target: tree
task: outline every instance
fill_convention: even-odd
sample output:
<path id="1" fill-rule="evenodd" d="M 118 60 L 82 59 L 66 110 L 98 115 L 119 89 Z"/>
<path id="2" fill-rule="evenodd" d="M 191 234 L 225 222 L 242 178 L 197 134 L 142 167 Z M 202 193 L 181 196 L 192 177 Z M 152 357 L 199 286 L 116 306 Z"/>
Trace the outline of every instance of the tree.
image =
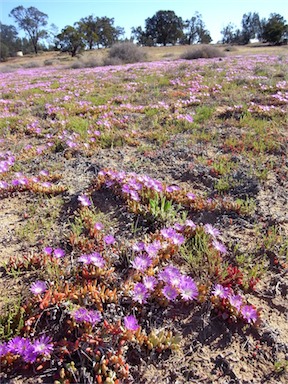
<path id="1" fill-rule="evenodd" d="M 80 22 L 75 23 L 78 29 L 82 34 L 87 47 L 91 50 L 96 46 L 100 49 L 100 46 L 105 47 L 110 47 L 119 40 L 119 37 L 124 34 L 124 29 L 120 27 L 114 27 L 114 18 L 102 17 L 101 18 L 91 15 L 78 21 Z"/>
<path id="2" fill-rule="evenodd" d="M 97 18 L 96 23 L 96 33 L 98 37 L 97 44 L 99 48 L 100 44 L 101 46 L 106 48 L 111 46 L 118 41 L 119 41 L 120 36 L 124 34 L 124 30 L 123 28 L 118 26 L 114 28 L 114 18 L 102 17 L 101 18 Z"/>
<path id="3" fill-rule="evenodd" d="M 147 18 L 145 21 L 146 28 L 145 35 L 146 33 L 146 38 L 151 40 L 158 44 L 162 44 L 165 46 L 169 43 L 175 45 L 183 36 L 183 23 L 182 18 L 177 16 L 174 11 L 168 11 L 159 11 L 151 18 Z"/>
<path id="4" fill-rule="evenodd" d="M 212 39 L 209 32 L 206 28 L 204 23 L 202 19 L 202 15 L 200 13 L 196 12 L 194 16 L 189 20 L 185 21 L 184 26 L 187 31 L 184 38 L 183 43 L 191 45 L 191 44 L 198 43 L 209 44 L 212 40 Z"/>
<path id="5" fill-rule="evenodd" d="M 260 20 L 259 15 L 258 13 L 250 13 L 252 12 L 243 15 L 241 25 L 242 23 L 242 32 L 241 30 L 242 38 L 242 43 L 244 44 L 248 44 L 252 38 L 259 38 L 261 34 L 261 24 Z"/>
<path id="6" fill-rule="evenodd" d="M 97 19 L 99 18 L 96 18 L 92 15 L 89 16 L 84 18 L 81 18 L 79 22 L 76 23 L 80 32 L 83 34 L 85 42 L 90 50 L 92 50 L 99 41 L 99 37 L 97 33 Z"/>
<path id="7" fill-rule="evenodd" d="M 16 51 L 21 49 L 19 46 L 17 37 L 18 33 L 15 27 L 11 25 L 7 25 L 3 24 L 0 21 L 0 42 L 1 56 L 2 58 L 14 55 Z"/>
<path id="8" fill-rule="evenodd" d="M 71 53 L 71 56 L 74 57 L 80 51 L 85 47 L 84 38 L 81 32 L 72 26 L 66 26 L 66 27 L 62 29 L 61 33 L 57 35 L 57 46 L 60 46 L 61 51 L 63 52 L 67 52 Z"/>
<path id="9" fill-rule="evenodd" d="M 222 36 L 223 34 L 222 40 L 222 44 L 241 44 L 242 40 L 242 34 L 240 30 L 238 29 L 236 29 L 236 27 L 234 24 L 230 23 L 224 27 L 221 31 Z"/>
<path id="10" fill-rule="evenodd" d="M 20 29 L 25 31 L 29 37 L 34 49 L 34 51 L 37 55 L 38 51 L 38 43 L 40 39 L 47 37 L 47 31 L 41 28 L 47 25 L 48 14 L 43 13 L 34 7 L 25 8 L 22 6 L 18 6 L 10 12 L 9 16 L 14 18 Z"/>
<path id="11" fill-rule="evenodd" d="M 273 13 L 272 13 L 267 21 L 263 20 L 263 34 L 262 36 L 264 40 L 270 43 L 275 44 L 280 44 L 282 40 L 287 39 L 288 30 L 288 26 L 284 17 L 279 14 Z"/>

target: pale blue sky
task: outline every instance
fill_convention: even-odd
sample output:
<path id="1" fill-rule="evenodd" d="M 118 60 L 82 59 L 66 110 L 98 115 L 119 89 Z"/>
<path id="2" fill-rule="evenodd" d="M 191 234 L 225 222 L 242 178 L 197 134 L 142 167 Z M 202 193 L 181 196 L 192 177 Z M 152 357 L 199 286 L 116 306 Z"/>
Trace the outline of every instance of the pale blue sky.
<path id="1" fill-rule="evenodd" d="M 211 35 L 214 43 L 222 38 L 221 32 L 222 28 L 231 22 L 240 28 L 243 14 L 250 12 L 258 12 L 261 19 L 268 18 L 271 13 L 279 13 L 288 21 L 288 0 L 176 0 L 172 1 L 162 0 L 148 0 L 144 1 L 130 0 L 112 0 L 108 1 L 94 0 L 84 0 L 80 1 L 72 0 L 40 0 L 36 1 L 22 0 L 17 1 L 11 0 L 0 0 L 0 21 L 5 24 L 15 25 L 13 18 L 8 17 L 11 10 L 17 6 L 22 5 L 27 8 L 33 6 L 37 8 L 48 15 L 48 19 L 49 25 L 53 23 L 57 26 L 60 32 L 63 27 L 67 25 L 72 25 L 81 18 L 91 15 L 102 17 L 103 16 L 114 17 L 115 21 L 114 25 L 125 28 L 125 36 L 129 38 L 131 34 L 131 27 L 145 26 L 145 19 L 152 16 L 159 10 L 173 10 L 177 16 L 181 16 L 184 20 L 192 17 L 197 10 L 200 13 L 205 24 Z"/>

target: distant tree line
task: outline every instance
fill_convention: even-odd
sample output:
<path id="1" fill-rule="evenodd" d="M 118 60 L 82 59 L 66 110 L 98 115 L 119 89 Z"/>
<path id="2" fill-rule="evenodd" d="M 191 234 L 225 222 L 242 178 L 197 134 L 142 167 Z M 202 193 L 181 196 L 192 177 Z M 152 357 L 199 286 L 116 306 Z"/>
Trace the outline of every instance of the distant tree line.
<path id="1" fill-rule="evenodd" d="M 288 35 L 288 26 L 284 17 L 278 14 L 274 13 L 271 14 L 268 20 L 264 19 L 261 20 L 258 13 L 250 13 L 252 12 L 243 15 L 241 23 L 242 28 L 241 30 L 231 23 L 230 23 L 222 29 L 221 33 L 223 37 L 221 42 L 224 44 L 235 44 L 244 45 L 249 43 L 251 39 L 257 39 L 261 42 L 267 42 L 273 44 L 287 43 Z"/>
<path id="2" fill-rule="evenodd" d="M 11 10 L 9 16 L 13 18 L 19 29 L 25 32 L 26 38 L 20 38 L 16 27 L 0 23 L 0 57 L 2 61 L 10 56 L 14 56 L 18 50 L 27 53 L 33 52 L 37 54 L 39 50 L 60 50 L 64 52 L 68 52 L 73 56 L 84 49 L 106 48 L 123 39 L 124 29 L 118 26 L 114 26 L 114 18 L 89 16 L 82 18 L 72 26 L 68 25 L 59 32 L 56 26 L 52 24 L 48 29 L 48 15 L 33 7 L 26 8 L 21 5 Z M 200 13 L 196 12 L 190 19 L 184 20 L 170 10 L 160 10 L 154 15 L 146 19 L 144 29 L 140 26 L 132 28 L 131 40 L 142 46 L 148 46 L 186 44 L 208 44 L 212 41 L 209 30 L 207 29 Z M 259 41 L 274 44 L 287 43 L 288 33 L 288 26 L 284 17 L 273 12 L 268 19 L 260 19 L 259 14 L 251 12 L 243 15 L 240 29 L 229 22 L 221 31 L 222 38 L 221 43 L 226 44 L 247 44 L 256 37 Z"/>

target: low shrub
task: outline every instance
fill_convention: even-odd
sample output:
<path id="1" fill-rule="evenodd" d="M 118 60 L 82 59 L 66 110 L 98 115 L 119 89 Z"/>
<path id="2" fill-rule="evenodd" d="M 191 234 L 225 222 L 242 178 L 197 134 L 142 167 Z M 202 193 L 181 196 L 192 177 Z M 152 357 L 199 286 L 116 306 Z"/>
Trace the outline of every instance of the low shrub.
<path id="1" fill-rule="evenodd" d="M 226 46 L 224 49 L 224 51 L 229 52 L 233 52 L 237 51 L 237 48 L 234 46 Z"/>
<path id="2" fill-rule="evenodd" d="M 102 66 L 104 65 L 102 60 L 98 58 L 91 58 L 85 61 L 82 59 L 78 59 L 78 60 L 71 63 L 67 68 L 70 69 L 90 68 L 92 68 Z"/>
<path id="3" fill-rule="evenodd" d="M 189 60 L 201 58 L 211 58 L 224 57 L 225 53 L 223 52 L 218 48 L 208 45 L 202 45 L 196 48 L 191 48 L 182 54 L 181 57 L 183 59 Z"/>
<path id="4" fill-rule="evenodd" d="M 115 57 L 109 58 L 111 57 L 106 57 L 104 60 L 104 66 L 115 66 L 123 64 L 123 61 L 119 58 Z"/>
<path id="5" fill-rule="evenodd" d="M 34 61 L 33 61 L 26 63 L 22 66 L 27 69 L 33 68 L 37 68 L 40 67 L 40 64 Z"/>
<path id="6" fill-rule="evenodd" d="M 110 58 L 111 59 L 117 59 L 121 61 L 123 63 L 130 63 L 141 62 L 146 60 L 146 55 L 142 50 L 141 48 L 130 42 L 123 42 L 121 43 L 117 43 L 110 48 L 108 55 L 108 62 Z M 114 64 L 109 64 L 112 65 Z"/>
<path id="7" fill-rule="evenodd" d="M 48 59 L 44 61 L 44 65 L 46 66 L 50 66 L 53 65 L 53 61 L 52 60 L 48 60 Z"/>

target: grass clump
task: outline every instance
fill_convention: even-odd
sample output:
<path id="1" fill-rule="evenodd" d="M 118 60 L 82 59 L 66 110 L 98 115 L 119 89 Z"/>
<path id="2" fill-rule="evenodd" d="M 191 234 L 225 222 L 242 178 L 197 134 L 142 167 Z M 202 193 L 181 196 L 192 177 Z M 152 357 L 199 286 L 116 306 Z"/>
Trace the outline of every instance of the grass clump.
<path id="1" fill-rule="evenodd" d="M 124 64 L 128 63 L 132 63 L 141 62 L 146 60 L 146 55 L 141 49 L 141 48 L 130 42 L 126 42 L 122 43 L 117 43 L 111 47 L 111 48 L 108 54 L 108 63 L 110 59 L 111 60 L 119 60 Z"/>
<path id="2" fill-rule="evenodd" d="M 215 47 L 207 45 L 202 45 L 198 48 L 193 48 L 189 49 L 181 55 L 181 59 L 190 60 L 201 58 L 210 58 L 225 57 L 225 53 L 223 52 L 219 49 Z"/>

